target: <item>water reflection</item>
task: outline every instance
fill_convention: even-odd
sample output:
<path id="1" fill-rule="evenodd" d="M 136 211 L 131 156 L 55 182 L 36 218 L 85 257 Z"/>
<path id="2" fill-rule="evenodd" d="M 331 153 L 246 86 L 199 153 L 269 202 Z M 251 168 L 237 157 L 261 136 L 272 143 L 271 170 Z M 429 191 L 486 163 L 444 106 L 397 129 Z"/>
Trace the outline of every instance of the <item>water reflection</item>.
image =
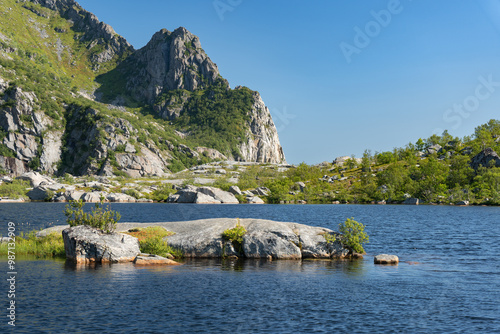
<path id="1" fill-rule="evenodd" d="M 116 276 L 120 278 L 129 274 L 135 274 L 141 271 L 162 272 L 174 272 L 176 266 L 161 265 L 141 266 L 137 266 L 132 263 L 97 263 L 93 262 L 89 263 L 76 263 L 72 261 L 67 260 L 63 266 L 66 271 L 71 272 L 90 272 L 94 271 L 99 272 L 104 272 L 110 277 Z"/>
<path id="2" fill-rule="evenodd" d="M 362 277 L 367 273 L 370 262 L 362 259 L 348 260 L 329 260 L 331 259 L 312 260 L 308 259 L 304 260 L 275 260 L 271 261 L 266 259 L 189 259 L 184 262 L 185 266 L 195 269 L 204 270 L 213 270 L 216 268 L 222 271 L 236 272 L 255 271 L 292 272 L 323 273 L 331 274 L 334 273 L 341 273 L 350 277 Z"/>
<path id="3" fill-rule="evenodd" d="M 72 261 L 68 260 L 64 262 L 64 269 L 70 271 L 74 271 L 76 272 L 81 271 L 100 270 L 104 268 L 109 268 L 113 265 L 109 263 L 98 263 L 94 262 L 86 263 L 76 263 Z"/>

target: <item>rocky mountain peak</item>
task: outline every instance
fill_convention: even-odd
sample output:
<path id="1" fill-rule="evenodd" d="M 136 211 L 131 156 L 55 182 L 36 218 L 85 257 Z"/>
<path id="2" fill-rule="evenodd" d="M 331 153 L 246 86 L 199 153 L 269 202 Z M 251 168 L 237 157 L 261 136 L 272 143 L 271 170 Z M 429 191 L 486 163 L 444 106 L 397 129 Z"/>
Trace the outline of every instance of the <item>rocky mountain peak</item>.
<path id="1" fill-rule="evenodd" d="M 219 76 L 219 72 L 217 67 L 206 54 L 202 48 L 198 37 L 181 26 L 172 32 L 163 29 L 154 34 L 148 44 L 134 53 L 126 62 L 125 67 L 128 71 L 127 84 L 127 90 L 138 100 L 153 104 L 160 95 L 170 90 L 182 89 L 192 91 L 209 86 L 214 83 Z"/>

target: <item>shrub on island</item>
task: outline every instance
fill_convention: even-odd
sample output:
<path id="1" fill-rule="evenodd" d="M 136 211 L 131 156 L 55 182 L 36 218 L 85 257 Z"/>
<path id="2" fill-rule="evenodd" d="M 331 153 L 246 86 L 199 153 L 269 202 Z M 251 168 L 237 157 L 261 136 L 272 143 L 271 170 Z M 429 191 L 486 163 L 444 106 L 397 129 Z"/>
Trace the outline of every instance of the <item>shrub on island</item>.
<path id="1" fill-rule="evenodd" d="M 96 203 L 94 208 L 92 210 L 90 214 L 83 211 L 83 206 L 84 204 L 82 200 L 72 201 L 67 205 L 64 213 L 67 218 L 68 223 L 72 228 L 73 226 L 86 225 L 101 230 L 107 233 L 113 232 L 116 228 L 116 223 L 120 220 L 121 216 L 118 212 L 112 210 L 108 207 L 103 206 L 104 199 L 101 195 L 100 202 Z"/>

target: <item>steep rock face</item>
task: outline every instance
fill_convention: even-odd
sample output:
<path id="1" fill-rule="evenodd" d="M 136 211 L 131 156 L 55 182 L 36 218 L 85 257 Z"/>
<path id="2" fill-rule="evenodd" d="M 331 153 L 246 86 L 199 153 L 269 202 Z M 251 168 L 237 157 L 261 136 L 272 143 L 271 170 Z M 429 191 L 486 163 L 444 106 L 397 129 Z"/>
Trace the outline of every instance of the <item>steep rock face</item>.
<path id="1" fill-rule="evenodd" d="M 61 144 L 60 139 L 62 132 L 48 129 L 52 123 L 50 119 L 42 112 L 37 109 L 37 98 L 35 94 L 31 92 L 25 92 L 19 87 L 9 87 L 1 77 L 0 79 L 0 93 L 2 96 L 0 99 L 0 129 L 3 133 L 0 145 L 3 145 L 11 151 L 14 157 L 6 157 L 0 161 L 0 166 L 5 170 L 15 175 L 19 175 L 29 170 L 28 164 L 35 159 L 39 159 L 45 170 L 51 173 L 55 172 L 55 164 L 59 159 Z"/>
<path id="2" fill-rule="evenodd" d="M 255 92 L 253 96 L 254 102 L 253 101 L 252 109 L 248 123 L 248 128 L 245 141 L 239 146 L 243 161 L 250 161 L 268 163 L 285 163 L 285 157 L 281 146 L 276 128 L 269 111 L 258 92 Z"/>
<path id="3" fill-rule="evenodd" d="M 60 172 L 70 172 L 77 175 L 94 174 L 110 176 L 114 175 L 114 166 L 131 177 L 137 177 L 150 175 L 157 176 L 164 176 L 169 173 L 168 168 L 170 156 L 166 153 L 161 151 L 153 144 L 148 141 L 148 145 L 137 144 L 137 148 L 129 143 L 130 138 L 138 131 L 126 119 L 116 118 L 111 121 L 106 117 L 100 115 L 99 111 L 91 108 L 86 110 L 74 110 L 66 129 L 65 136 L 65 149 L 62 156 L 64 169 Z"/>
<path id="4" fill-rule="evenodd" d="M 4 169 L 3 170 L 7 172 L 13 176 L 17 176 L 22 174 L 29 170 L 29 168 L 27 164 L 19 159 L 12 157 L 8 157 L 0 156 L 0 167 Z"/>
<path id="5" fill-rule="evenodd" d="M 181 89 L 192 91 L 205 87 L 215 82 L 219 74 L 218 68 L 203 51 L 198 37 L 189 32 L 185 28 L 181 27 L 172 32 L 165 29 L 155 33 L 148 44 L 136 52 L 127 60 L 125 65 L 136 69 L 127 79 L 127 90 L 137 99 L 151 104 L 155 103 L 157 98 L 163 93 L 170 90 Z M 171 114 L 176 113 L 175 109 L 168 109 L 173 104 L 179 104 L 180 101 L 171 101 L 159 107 L 158 112 Z"/>

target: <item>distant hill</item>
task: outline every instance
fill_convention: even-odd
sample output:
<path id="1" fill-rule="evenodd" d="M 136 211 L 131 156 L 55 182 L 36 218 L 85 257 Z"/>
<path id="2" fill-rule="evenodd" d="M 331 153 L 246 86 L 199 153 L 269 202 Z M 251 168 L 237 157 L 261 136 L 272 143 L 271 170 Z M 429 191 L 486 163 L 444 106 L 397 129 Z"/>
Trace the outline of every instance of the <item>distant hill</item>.
<path id="1" fill-rule="evenodd" d="M 276 129 L 268 109 L 257 92 L 245 87 L 230 88 L 227 80 L 221 77 L 217 67 L 203 50 L 198 37 L 181 27 L 172 32 L 164 29 L 154 34 L 150 42 L 137 51 L 110 27 L 82 8 L 74 0 L 5 0 L 0 3 L 0 136 L 0 166 L 5 172 L 17 175 L 29 170 L 36 170 L 52 174 L 145 176 L 150 175 L 162 176 L 195 165 L 215 160 L 231 160 L 276 163 L 286 162 Z"/>

